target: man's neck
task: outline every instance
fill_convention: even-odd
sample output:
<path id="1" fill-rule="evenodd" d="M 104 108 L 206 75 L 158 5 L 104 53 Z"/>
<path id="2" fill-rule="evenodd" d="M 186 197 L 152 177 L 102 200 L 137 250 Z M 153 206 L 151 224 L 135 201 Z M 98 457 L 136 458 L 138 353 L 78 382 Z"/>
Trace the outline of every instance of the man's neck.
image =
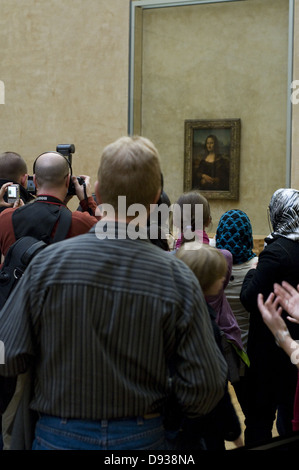
<path id="1" fill-rule="evenodd" d="M 54 190 L 42 188 L 39 188 L 36 193 L 37 197 L 42 196 L 49 196 L 58 199 L 62 202 L 64 201 L 66 196 L 64 192 L 57 190 L 56 191 Z"/>

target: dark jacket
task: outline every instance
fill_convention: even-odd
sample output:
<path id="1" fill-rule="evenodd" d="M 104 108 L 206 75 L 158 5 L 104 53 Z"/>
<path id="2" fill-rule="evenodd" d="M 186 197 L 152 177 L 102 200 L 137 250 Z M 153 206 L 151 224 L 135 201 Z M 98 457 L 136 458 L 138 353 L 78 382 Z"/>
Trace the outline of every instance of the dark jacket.
<path id="1" fill-rule="evenodd" d="M 260 253 L 257 267 L 248 271 L 243 283 L 240 296 L 241 301 L 244 306 L 250 313 L 250 326 L 258 336 L 265 334 L 258 331 L 263 325 L 266 332 L 268 329 L 264 324 L 257 305 L 257 299 L 258 293 L 263 293 L 265 301 L 273 289 L 274 283 L 280 283 L 286 281 L 295 287 L 299 284 L 299 241 L 294 241 L 285 237 L 277 236 L 278 237 L 266 239 L 267 244 L 262 252 Z M 288 321 L 286 322 L 291 333 L 297 339 L 299 339 L 299 326 Z M 274 342 L 272 333 L 269 330 L 269 336 L 272 340 L 271 343 Z"/>
<path id="2" fill-rule="evenodd" d="M 295 386 L 297 381 L 297 368 L 291 362 L 289 358 L 282 349 L 277 346 L 273 335 L 263 321 L 262 317 L 257 305 L 257 297 L 259 293 L 263 293 L 265 301 L 273 289 L 274 283 L 280 283 L 285 280 L 295 287 L 299 284 L 299 241 L 294 241 L 285 237 L 277 236 L 272 239 L 266 239 L 267 244 L 263 251 L 259 254 L 259 260 L 256 269 L 249 270 L 244 280 L 241 291 L 240 299 L 246 310 L 250 312 L 250 320 L 248 344 L 247 352 L 249 357 L 251 370 L 255 369 L 260 371 L 258 375 L 265 383 L 272 382 L 274 377 L 278 379 L 280 383 L 284 384 L 284 388 L 290 386 L 289 390 Z M 299 339 L 299 325 L 292 323 L 286 319 L 286 311 L 282 314 L 293 338 Z"/>
<path id="3" fill-rule="evenodd" d="M 164 423 L 169 441 L 170 445 L 178 451 L 211 450 L 225 450 L 225 440 L 230 441 L 234 441 L 241 435 L 241 427 L 239 418 L 232 402 L 228 387 L 228 383 L 226 383 L 225 392 L 222 398 L 211 412 L 199 418 L 188 418 L 183 416 L 180 412 L 177 402 L 170 399 Z M 222 343 L 223 334 L 216 322 L 216 314 L 211 306 L 207 304 L 216 342 L 223 354 Z"/>

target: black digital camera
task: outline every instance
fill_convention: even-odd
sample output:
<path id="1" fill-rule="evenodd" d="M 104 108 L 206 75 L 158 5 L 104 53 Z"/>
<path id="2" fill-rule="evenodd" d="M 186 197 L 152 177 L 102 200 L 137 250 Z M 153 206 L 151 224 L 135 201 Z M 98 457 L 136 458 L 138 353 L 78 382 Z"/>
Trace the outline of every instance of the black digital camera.
<path id="1" fill-rule="evenodd" d="M 59 153 L 63 155 L 67 158 L 69 164 L 71 176 L 70 182 L 68 190 L 67 196 L 72 196 L 76 194 L 75 187 L 75 186 L 72 180 L 72 154 L 75 153 L 75 145 L 73 144 L 61 144 L 56 146 L 56 151 Z M 84 182 L 84 179 L 80 177 L 77 177 L 77 180 L 81 186 Z"/>

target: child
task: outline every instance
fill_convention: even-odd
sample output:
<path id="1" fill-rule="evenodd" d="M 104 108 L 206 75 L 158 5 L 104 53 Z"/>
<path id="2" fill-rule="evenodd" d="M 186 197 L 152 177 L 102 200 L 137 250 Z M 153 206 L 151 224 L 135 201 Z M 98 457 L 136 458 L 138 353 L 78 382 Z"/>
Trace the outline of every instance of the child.
<path id="1" fill-rule="evenodd" d="M 241 436 L 241 429 L 239 420 L 231 400 L 227 386 L 224 396 L 212 412 L 207 415 L 197 419 L 184 419 L 179 436 L 179 445 L 184 447 L 187 442 L 189 449 L 192 441 L 193 441 L 195 451 L 197 443 L 203 439 L 207 450 L 225 450 L 225 440 L 234 442 L 237 447 L 244 445 Z M 217 295 L 222 288 L 226 276 L 227 268 L 226 259 L 221 251 L 206 244 L 202 244 L 196 241 L 184 243 L 176 253 L 176 256 L 189 266 L 196 276 L 199 281 L 205 297 Z M 225 337 L 219 328 L 215 320 L 217 316 L 211 306 L 207 303 L 208 310 L 210 315 L 215 337 L 218 347 L 222 350 L 225 343 Z"/>
<path id="2" fill-rule="evenodd" d="M 207 294 L 207 301 L 214 311 L 216 315 L 216 322 L 227 339 L 225 346 L 226 352 L 226 358 L 229 363 L 229 380 L 234 385 L 239 382 L 240 378 L 239 372 L 244 362 L 247 363 L 247 356 L 244 350 L 241 335 L 241 331 L 225 293 L 225 289 L 228 284 L 232 274 L 233 258 L 232 254 L 227 249 L 222 249 L 221 251 L 225 258 L 227 263 L 227 268 L 224 281 L 217 295 L 213 295 Z M 174 220 L 181 231 L 181 234 L 177 241 L 176 247 L 177 249 L 186 242 L 192 240 L 196 240 L 208 245 L 210 244 L 210 240 L 206 231 L 212 220 L 209 203 L 207 199 L 197 191 L 190 191 L 182 194 L 178 199 L 176 204 L 180 209 Z M 200 225 L 196 219 L 197 214 L 196 209 L 198 205 L 202 206 L 202 230 L 197 229 L 196 226 Z"/>

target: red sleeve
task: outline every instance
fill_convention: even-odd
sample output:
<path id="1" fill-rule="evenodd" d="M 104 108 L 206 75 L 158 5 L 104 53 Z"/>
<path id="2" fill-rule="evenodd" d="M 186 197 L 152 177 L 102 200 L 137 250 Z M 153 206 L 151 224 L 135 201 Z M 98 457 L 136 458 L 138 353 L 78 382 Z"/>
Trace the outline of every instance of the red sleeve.
<path id="1" fill-rule="evenodd" d="M 16 208 L 9 208 L 0 213 L 0 249 L 1 253 L 5 256 L 9 248 L 16 240 L 13 227 L 12 219 L 12 215 Z"/>
<path id="2" fill-rule="evenodd" d="M 86 233 L 99 221 L 96 217 L 92 216 L 87 212 L 74 211 L 73 213 L 72 211 L 72 222 L 70 230 L 68 234 L 67 238 L 69 238 Z"/>
<path id="3" fill-rule="evenodd" d="M 93 215 L 97 214 L 96 213 L 97 205 L 93 197 L 91 196 L 92 197 L 88 197 L 88 199 L 82 199 L 84 200 L 80 201 L 80 205 L 83 211 L 88 211 L 88 209 L 91 209 Z"/>

